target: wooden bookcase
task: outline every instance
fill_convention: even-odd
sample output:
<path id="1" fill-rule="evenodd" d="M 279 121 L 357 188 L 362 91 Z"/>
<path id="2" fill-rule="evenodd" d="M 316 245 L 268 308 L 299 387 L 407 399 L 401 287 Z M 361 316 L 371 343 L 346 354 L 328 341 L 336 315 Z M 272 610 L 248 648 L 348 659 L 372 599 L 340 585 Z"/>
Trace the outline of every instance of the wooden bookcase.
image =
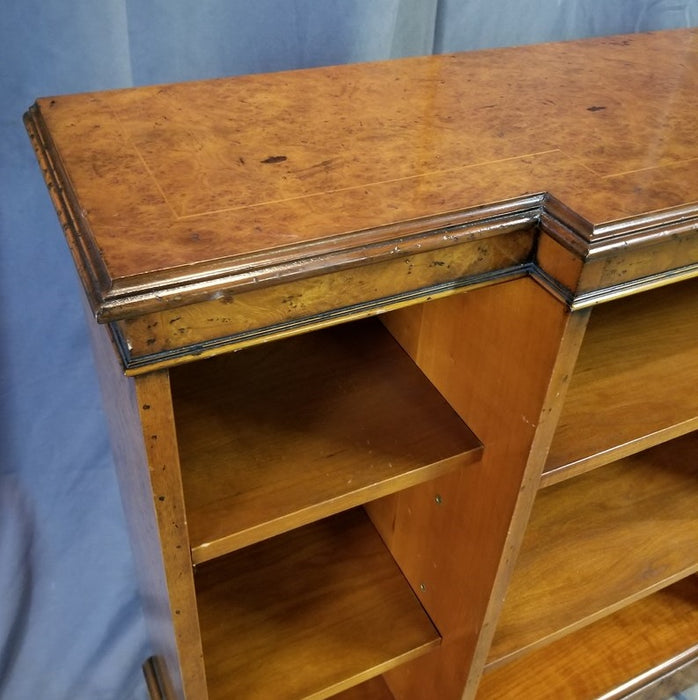
<path id="1" fill-rule="evenodd" d="M 152 648 L 144 669 L 152 698 L 380 700 L 663 697 L 698 680 L 698 189 L 694 115 L 698 106 L 698 31 L 680 31 L 39 99 L 24 118 L 82 281 Z"/>

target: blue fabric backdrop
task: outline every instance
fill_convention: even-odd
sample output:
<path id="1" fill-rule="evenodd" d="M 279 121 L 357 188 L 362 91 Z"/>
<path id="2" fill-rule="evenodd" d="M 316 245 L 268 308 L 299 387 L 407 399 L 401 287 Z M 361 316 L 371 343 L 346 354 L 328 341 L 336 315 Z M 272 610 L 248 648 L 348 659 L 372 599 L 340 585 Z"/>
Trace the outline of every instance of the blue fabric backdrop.
<path id="1" fill-rule="evenodd" d="M 698 24 L 698 0 L 255 0 L 100 0 L 2 0 L 0 7 L 0 489 L 0 699 L 7 700 L 126 700 L 147 697 L 139 666 L 148 650 L 130 555 L 79 298 L 80 290 L 65 243 L 21 123 L 21 114 L 37 96 L 116 87 L 365 60 Z"/>

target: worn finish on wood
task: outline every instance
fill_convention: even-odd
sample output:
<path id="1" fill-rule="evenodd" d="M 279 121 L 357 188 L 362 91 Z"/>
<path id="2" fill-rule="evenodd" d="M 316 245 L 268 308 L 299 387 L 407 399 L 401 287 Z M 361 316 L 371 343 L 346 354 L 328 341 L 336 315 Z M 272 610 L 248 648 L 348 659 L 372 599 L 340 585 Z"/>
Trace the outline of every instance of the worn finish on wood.
<path id="1" fill-rule="evenodd" d="M 553 483 L 698 428 L 698 392 L 676 388 L 698 386 L 698 281 L 692 280 L 597 307 L 593 312 L 546 464 L 543 484 Z"/>
<path id="2" fill-rule="evenodd" d="M 90 328 L 106 411 L 123 505 L 125 511 L 152 649 L 157 661 L 158 674 L 167 698 L 206 698 L 206 686 L 184 509 L 178 453 L 168 376 L 166 372 L 153 373 L 135 379 L 123 377 L 106 328 L 91 324 Z"/>
<path id="3" fill-rule="evenodd" d="M 489 664 L 495 665 L 590 622 L 698 569 L 698 492 L 695 487 L 698 476 L 698 433 L 694 433 L 541 491 L 536 501 L 490 653 Z"/>
<path id="4" fill-rule="evenodd" d="M 427 480 L 477 461 L 483 452 L 480 443 L 377 320 L 368 320 L 275 343 L 267 344 L 211 361 L 184 366 L 173 372 L 172 382 L 188 522 L 195 564 L 306 523 Z"/>
<path id="5" fill-rule="evenodd" d="M 534 232 L 530 214 L 512 219 L 498 220 L 492 224 L 497 235 L 481 241 L 477 230 L 451 230 L 441 237 L 454 240 L 448 248 L 422 252 L 423 243 L 400 244 L 401 256 L 391 247 L 389 260 L 333 272 L 322 269 L 322 261 L 315 261 L 319 271 L 317 276 L 235 293 L 223 293 L 213 300 L 169 309 L 122 320 L 113 325 L 129 368 L 135 372 L 142 368 L 175 363 L 195 351 L 197 356 L 212 355 L 253 344 L 262 339 L 279 338 L 315 327 L 322 327 L 446 295 L 496 279 L 509 279 L 526 274 L 525 266 L 534 246 Z M 357 255 L 364 257 L 367 253 L 361 248 Z"/>
<path id="6" fill-rule="evenodd" d="M 439 643 L 439 636 L 362 510 L 353 510 L 290 532 L 197 568 L 196 580 L 210 700 L 324 698 L 378 674 L 395 665 L 426 652 Z"/>
<path id="7" fill-rule="evenodd" d="M 644 687 L 651 685 L 698 656 L 698 579 L 694 576 L 679 582 L 534 652 L 525 655 L 501 668 L 485 673 L 477 696 L 478 700 L 517 700 L 521 698 L 574 698 L 578 700 L 619 700 Z M 637 695 L 648 699 L 663 700 L 686 685 L 667 685 L 658 693 Z"/>

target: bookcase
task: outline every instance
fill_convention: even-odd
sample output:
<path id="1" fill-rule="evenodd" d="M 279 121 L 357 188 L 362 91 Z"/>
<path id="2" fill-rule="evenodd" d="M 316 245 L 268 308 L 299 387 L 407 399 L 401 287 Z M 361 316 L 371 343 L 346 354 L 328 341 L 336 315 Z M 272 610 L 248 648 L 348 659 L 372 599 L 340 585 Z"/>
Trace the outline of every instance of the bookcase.
<path id="1" fill-rule="evenodd" d="M 698 32 L 667 32 L 38 99 L 24 119 L 85 290 L 86 307 L 152 648 L 144 670 L 152 698 L 403 700 L 526 697 L 662 697 L 698 681 L 698 189 L 694 115 L 698 104 Z"/>

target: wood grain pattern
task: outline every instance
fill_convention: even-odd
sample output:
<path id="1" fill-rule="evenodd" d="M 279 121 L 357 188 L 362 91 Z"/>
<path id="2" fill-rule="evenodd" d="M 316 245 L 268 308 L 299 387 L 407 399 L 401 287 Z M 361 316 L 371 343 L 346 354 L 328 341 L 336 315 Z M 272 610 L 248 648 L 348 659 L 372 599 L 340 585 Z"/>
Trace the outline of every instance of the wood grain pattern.
<path id="1" fill-rule="evenodd" d="M 112 347 L 107 329 L 91 322 L 90 330 L 108 422 L 118 480 L 132 546 L 152 651 L 156 661 L 167 699 L 206 698 L 206 685 L 185 516 L 174 422 L 167 372 L 152 373 L 137 379 L 124 377 Z"/>
<path id="2" fill-rule="evenodd" d="M 355 509 L 283 535 L 198 567 L 196 581 L 210 698 L 214 700 L 234 698 L 253 700 L 311 698 L 319 700 L 368 679 L 397 664 L 424 653 L 439 643 L 439 636 L 363 512 Z"/>
<path id="3" fill-rule="evenodd" d="M 698 280 L 691 280 L 600 306 L 593 311 L 586 336 L 572 377 L 562 413 L 546 462 L 543 484 L 550 484 L 696 429 L 698 425 L 698 394 L 693 391 L 680 391 L 677 387 L 698 385 Z"/>
<path id="4" fill-rule="evenodd" d="M 496 665 L 601 617 L 698 569 L 698 496 L 695 485 L 698 474 L 698 432 L 688 435 L 541 491 L 536 501 L 489 656 L 489 665 Z"/>
<path id="5" fill-rule="evenodd" d="M 469 672 L 476 683 L 517 548 L 518 542 L 538 481 L 542 457 L 556 420 L 554 395 L 562 388 L 567 371 L 555 371 L 571 364 L 583 330 L 584 314 L 570 318 L 564 306 L 528 278 L 397 311 L 383 321 L 424 372 L 487 445 L 481 464 L 367 505 L 371 517 L 445 640 L 438 652 L 385 675 L 396 698 L 461 698 Z"/>
<path id="6" fill-rule="evenodd" d="M 195 564 L 325 516 L 474 463 L 482 452 L 480 443 L 377 320 L 368 320 L 238 352 L 212 361 L 185 366 L 174 372 L 172 378 L 189 531 Z"/>
<path id="7" fill-rule="evenodd" d="M 650 684 L 698 656 L 698 578 L 691 576 L 595 623 L 497 669 L 485 673 L 477 695 L 478 700 L 517 700 L 522 697 L 539 698 L 568 698 L 576 700 L 619 700 Z M 658 693 L 642 697 L 667 698 L 672 691 L 667 685 Z M 680 686 L 673 691 L 684 689 Z"/>
<path id="8" fill-rule="evenodd" d="M 238 279 L 236 293 L 222 293 L 212 300 L 195 303 L 195 295 L 189 295 L 187 304 L 125 319 L 113 324 L 120 337 L 122 353 L 127 367 L 134 372 L 160 365 L 175 364 L 188 356 L 212 355 L 253 344 L 263 339 L 284 337 L 312 327 L 321 327 L 371 315 L 390 309 L 460 292 L 463 288 L 525 274 L 535 239 L 533 216 L 529 213 L 518 218 L 488 223 L 497 232 L 483 240 L 484 234 L 477 226 L 448 229 L 449 245 L 429 252 L 425 241 L 403 242 L 389 248 L 381 261 L 376 249 L 370 252 L 376 262 L 357 266 L 370 253 L 361 248 L 356 251 L 357 260 L 350 269 L 332 270 L 327 261 L 315 258 L 318 275 L 271 285 L 257 270 L 243 270 L 237 277 L 248 277 L 250 289 L 239 289 L 244 284 Z M 160 295 L 161 306 L 166 300 Z"/>
<path id="9" fill-rule="evenodd" d="M 109 302 L 113 319 L 134 303 L 163 308 L 160 296 L 177 305 L 206 290 L 213 299 L 232 264 L 264 271 L 282 261 L 291 264 L 291 274 L 309 274 L 314 256 L 332 254 L 338 263 L 353 253 L 352 233 L 370 231 L 364 245 L 401 242 L 391 225 L 549 192 L 592 227 L 627 219 L 642 227 L 645 214 L 698 202 L 698 186 L 691 174 L 698 159 L 693 116 L 698 105 L 698 31 L 685 30 L 402 60 L 40 99 L 26 121 L 45 163 L 95 310 Z M 610 263 L 624 260 L 620 251 Z"/>

